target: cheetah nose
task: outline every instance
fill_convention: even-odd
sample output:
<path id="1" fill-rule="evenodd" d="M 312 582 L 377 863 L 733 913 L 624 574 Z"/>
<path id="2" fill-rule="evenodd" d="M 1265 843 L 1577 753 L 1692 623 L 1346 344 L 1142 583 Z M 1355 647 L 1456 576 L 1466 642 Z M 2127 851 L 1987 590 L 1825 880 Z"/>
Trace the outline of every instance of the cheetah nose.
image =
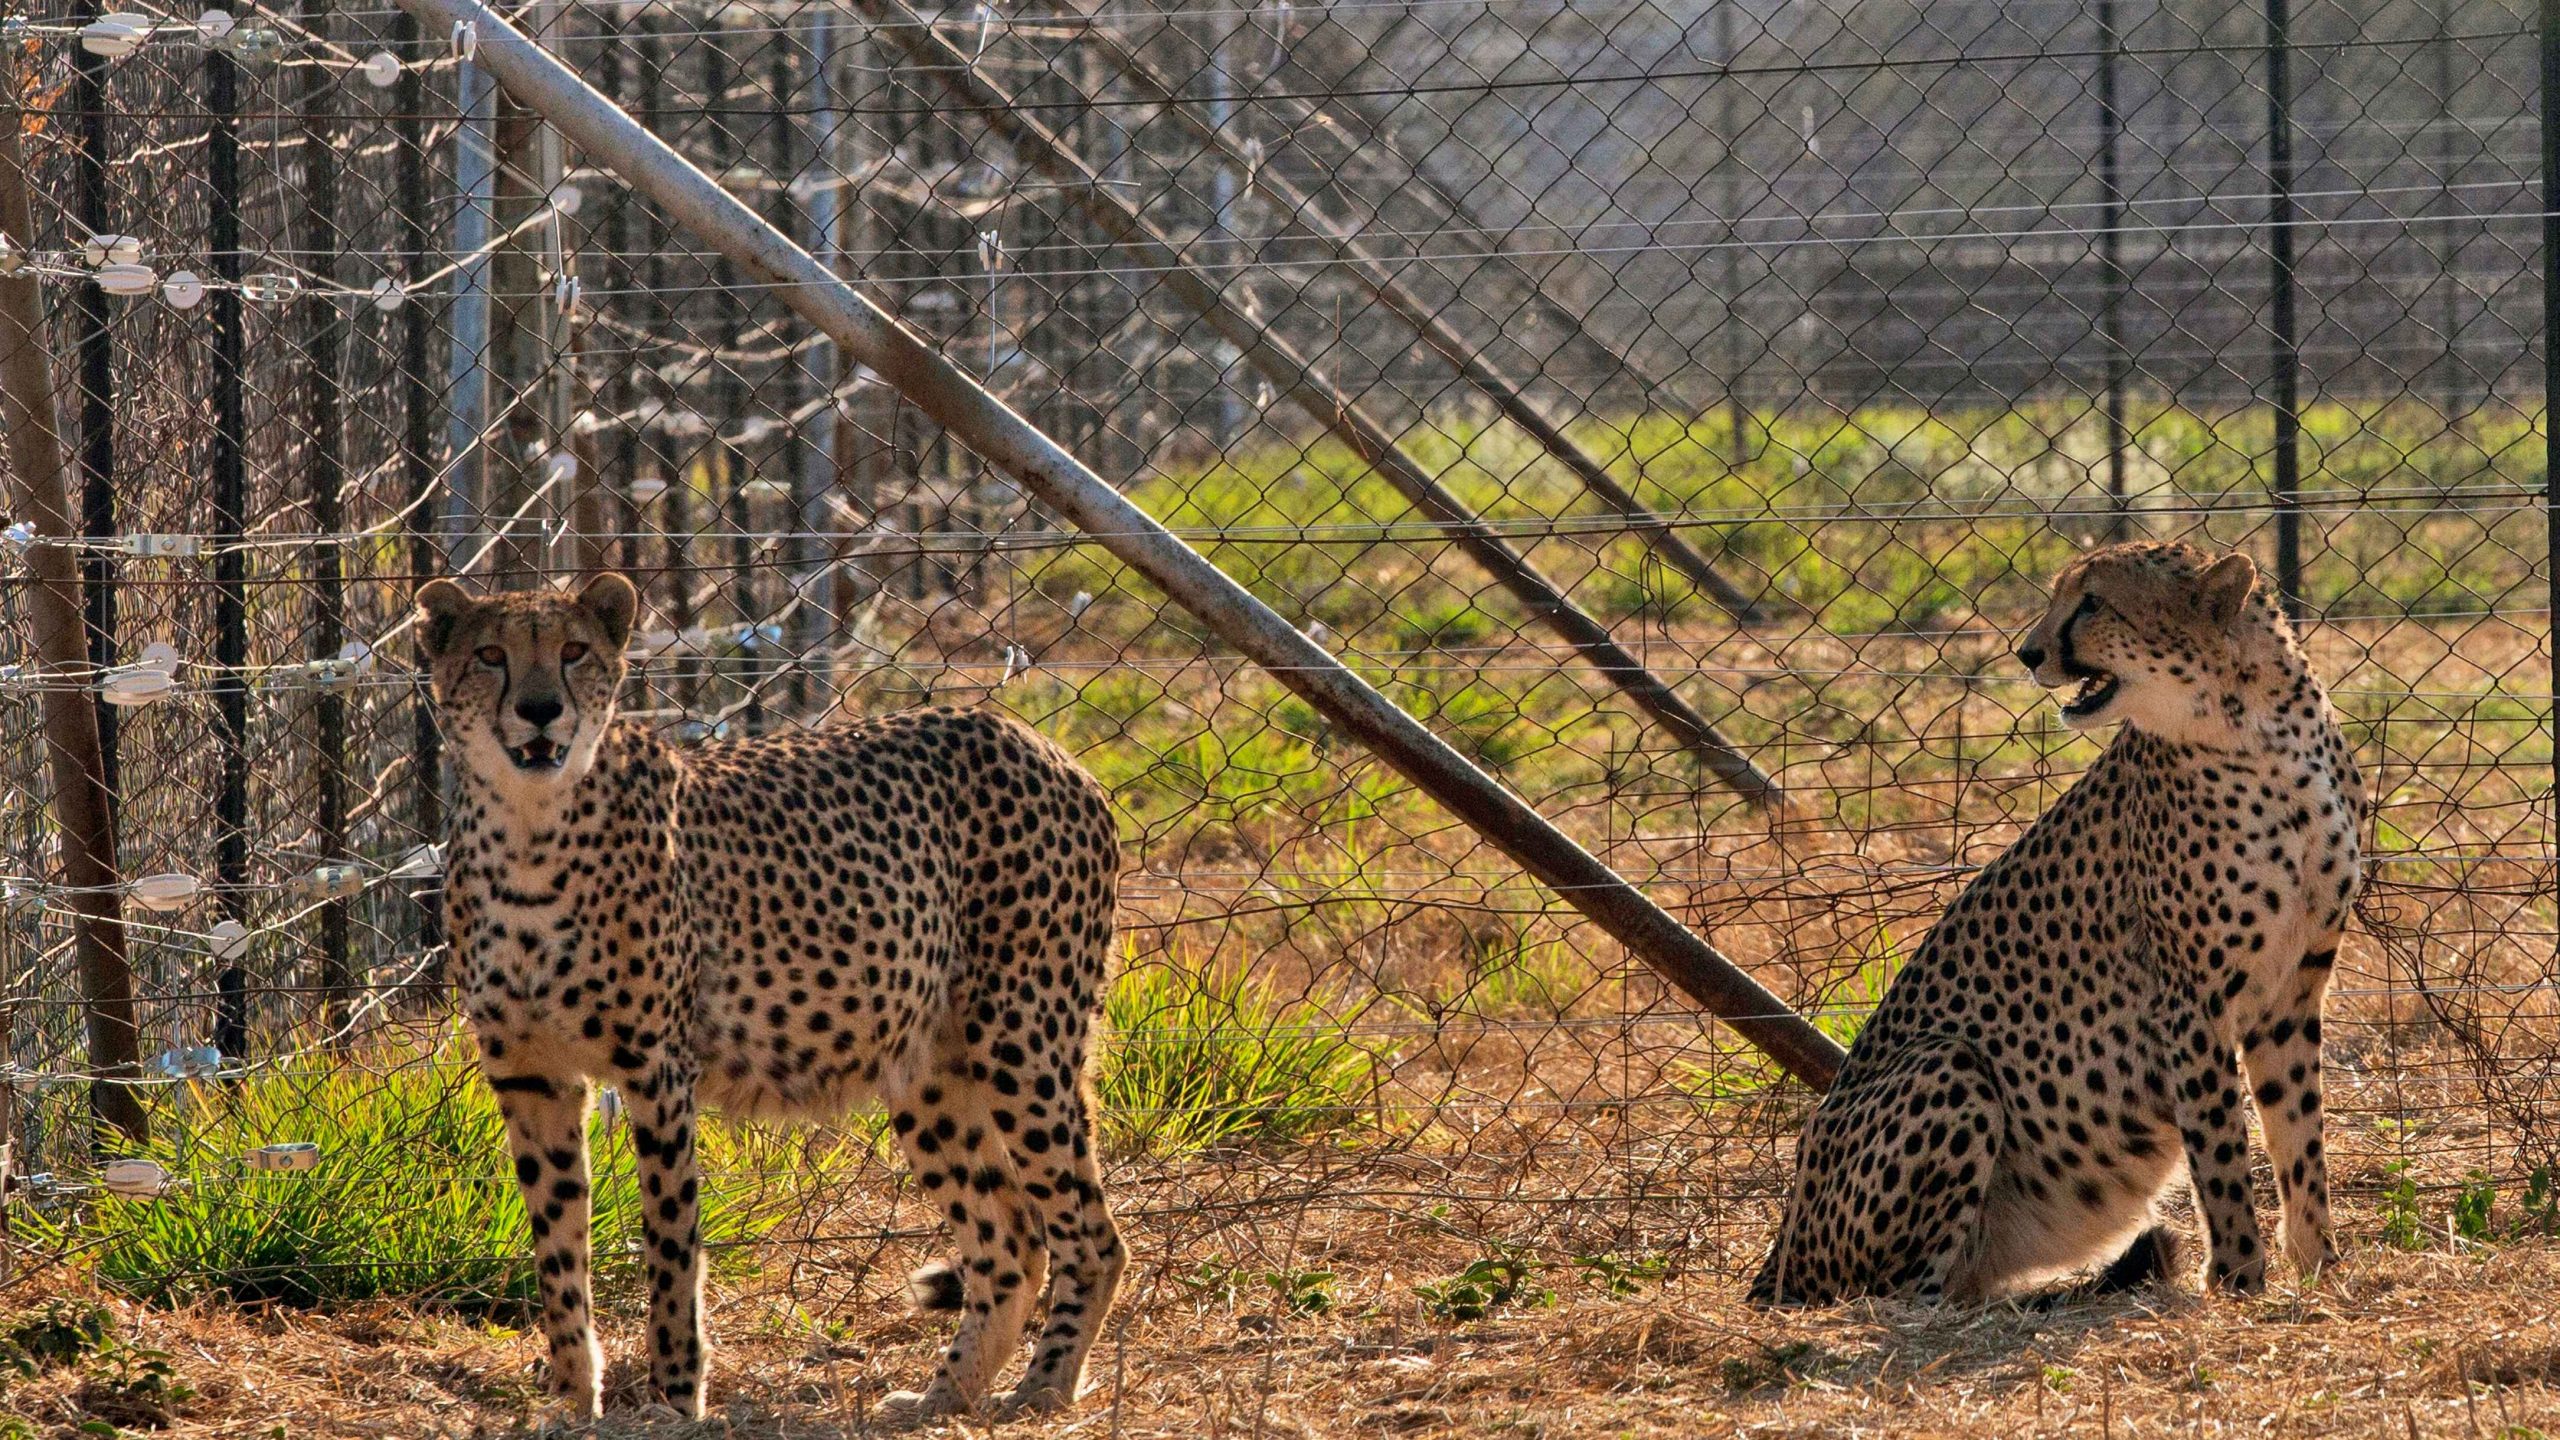
<path id="1" fill-rule="evenodd" d="M 2030 644 L 2019 648 L 2016 653 L 2021 662 L 2031 671 L 2040 668 L 2044 661 L 2046 653 L 2042 647 Z"/>
<path id="2" fill-rule="evenodd" d="M 558 698 L 526 698 L 518 701 L 515 707 L 517 716 L 538 728 L 546 727 L 563 713 L 564 707 Z"/>

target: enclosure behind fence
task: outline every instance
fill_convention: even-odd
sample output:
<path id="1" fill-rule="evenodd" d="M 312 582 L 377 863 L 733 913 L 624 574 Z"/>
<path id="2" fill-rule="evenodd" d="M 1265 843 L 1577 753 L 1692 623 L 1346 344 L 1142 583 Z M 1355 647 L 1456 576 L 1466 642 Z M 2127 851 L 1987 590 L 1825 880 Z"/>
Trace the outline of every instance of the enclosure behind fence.
<path id="1" fill-rule="evenodd" d="M 1046 6 L 534 1 L 515 18 L 594 85 L 1836 1038 L 1846 1041 L 1946 900 L 2091 759 L 2007 652 L 2058 567 L 2093 541 L 2147 535 L 2250 550 L 2301 618 L 2379 800 L 2367 901 L 2332 994 L 2332 1149 L 2348 1187 L 2522 1175 L 2558 1164 L 2547 322 L 2546 70 L 2560 39 L 2507 0 L 2196 3 L 1431 0 Z M 1804 1094 L 1468 827 L 626 188 L 497 90 L 468 32 L 431 33 L 381 0 L 165 15 L 51 1 L 0 22 L 35 221 L 0 273 L 34 281 L 71 485 L 88 655 L 67 672 L 35 655 L 46 546 L 11 528 L 0 708 L 9 1124 L 36 1233 L 102 1245 L 143 1292 L 482 1294 L 528 1285 L 507 1220 L 453 1254 L 349 1237 L 292 1283 L 178 1245 L 124 1245 L 177 1211 L 321 1214 L 320 1196 L 409 1184 L 512 1204 L 442 985 L 438 838 L 449 780 L 408 633 L 410 590 L 448 570 L 512 588 L 619 567 L 647 598 L 624 712 L 699 744 L 931 703 L 996 704 L 1058 739 L 1105 781 L 1123 815 L 1126 938 L 1096 1083 L 1141 1259 L 1288 1250 L 1344 1212 L 1432 1206 L 1451 1232 L 1566 1254 L 1748 1249 L 1767 1220 Z M 864 1282 L 837 1260 L 924 1235 L 863 1123 L 812 1139 L 727 1130 L 710 1147 L 715 1237 L 820 1290 Z M 104 961 L 77 942 L 85 885 L 59 823 L 43 699 L 72 692 L 96 717 L 134 1019 L 100 1026 Z M 179 1187 L 137 1207 L 92 1189 L 91 1076 L 112 1071 Z M 244 1155 L 320 1141 L 315 1176 L 258 1177 Z M 41 479 L 12 458 L 12 522 Z"/>

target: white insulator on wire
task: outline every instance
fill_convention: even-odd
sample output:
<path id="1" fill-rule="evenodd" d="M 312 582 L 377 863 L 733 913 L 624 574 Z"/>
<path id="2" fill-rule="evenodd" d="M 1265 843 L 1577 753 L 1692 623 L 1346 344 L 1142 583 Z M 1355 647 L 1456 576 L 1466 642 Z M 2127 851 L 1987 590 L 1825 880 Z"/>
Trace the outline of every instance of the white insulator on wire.
<path id="1" fill-rule="evenodd" d="M 212 1046 L 173 1046 L 153 1058 L 152 1067 L 167 1077 L 175 1079 L 200 1077 L 218 1071 L 221 1060 L 220 1051 Z"/>
<path id="2" fill-rule="evenodd" d="M 0 884 L 0 908 L 15 918 L 40 914 L 49 907 L 47 898 L 41 887 L 13 880 Z"/>
<path id="3" fill-rule="evenodd" d="M 791 498 L 791 488 L 787 482 L 771 477 L 757 477 L 742 482 L 737 489 L 741 498 L 786 500 Z"/>
<path id="4" fill-rule="evenodd" d="M 316 687 L 325 689 L 338 687 L 371 672 L 374 667 L 374 657 L 370 646 L 362 639 L 350 639 L 335 657 L 309 662 L 303 669 Z"/>
<path id="5" fill-rule="evenodd" d="M 107 1162 L 100 1170 L 101 1183 L 110 1193 L 131 1198 L 156 1198 L 166 1192 L 174 1182 L 168 1171 L 156 1161 L 139 1157 L 126 1157 Z"/>
<path id="6" fill-rule="evenodd" d="M 229 35 L 235 27 L 236 21 L 228 10 L 213 8 L 202 11 L 196 23 L 199 35 L 209 40 L 219 40 Z"/>
<path id="7" fill-rule="evenodd" d="M 159 286 L 159 275 L 148 266 L 139 264 L 110 263 L 96 270 L 93 277 L 100 288 L 108 294 L 127 297 L 149 294 Z"/>
<path id="8" fill-rule="evenodd" d="M 550 451 L 543 461 L 543 474 L 546 483 L 565 484 L 574 482 L 579 474 L 579 463 L 573 452 L 564 449 Z"/>
<path id="9" fill-rule="evenodd" d="M 401 309 L 406 302 L 406 293 L 402 284 L 387 278 L 377 280 L 371 288 L 372 303 L 377 310 L 383 313 L 392 313 Z"/>
<path id="10" fill-rule="evenodd" d="M 225 961 L 239 958 L 246 953 L 250 937 L 249 929 L 239 920 L 225 919 L 213 925 L 206 933 L 212 958 Z"/>
<path id="11" fill-rule="evenodd" d="M 453 25 L 450 38 L 451 48 L 455 58 L 469 64 L 476 56 L 478 35 L 476 24 L 470 21 L 458 21 Z"/>
<path id="12" fill-rule="evenodd" d="M 308 902 L 351 899 L 361 894 L 365 887 L 365 877 L 359 868 L 345 862 L 319 865 L 290 882 L 287 889 L 294 898 Z"/>
<path id="13" fill-rule="evenodd" d="M 144 253 L 142 242 L 135 236 L 103 233 L 90 235 L 82 244 L 83 260 L 94 269 L 112 264 L 131 265 L 139 263 Z"/>
<path id="14" fill-rule="evenodd" d="M 4 529 L 0 529 L 0 546 L 4 546 L 14 553 L 22 553 L 36 542 L 37 533 L 31 522 L 22 521 L 11 524 Z"/>
<path id="15" fill-rule="evenodd" d="M 99 694 L 107 703 L 123 706 L 138 706 L 164 698 L 177 690 L 177 672 L 182 662 L 176 649 L 163 641 L 147 647 L 137 662 L 109 670 L 100 682 Z"/>
<path id="16" fill-rule="evenodd" d="M 1005 648 L 1005 669 L 998 686 L 1010 683 L 1016 676 L 1029 670 L 1032 663 L 1030 653 L 1019 644 L 1008 644 Z"/>
<path id="17" fill-rule="evenodd" d="M 1089 591 L 1079 590 L 1072 597 L 1067 608 L 1071 618 L 1080 618 L 1092 605 L 1096 597 Z"/>
<path id="18" fill-rule="evenodd" d="M 263 272 L 245 277 L 239 286 L 243 297 L 255 303 L 278 304 L 289 302 L 298 296 L 302 289 L 302 282 L 298 276 L 281 272 Z"/>
<path id="19" fill-rule="evenodd" d="M 304 1172 L 315 1169 L 321 1157 L 320 1146 L 312 1142 L 283 1142 L 259 1147 L 243 1155 L 243 1163 L 252 1170 L 274 1173 Z"/>
<path id="20" fill-rule="evenodd" d="M 367 84 L 377 89 L 388 89 L 397 83 L 402 73 L 402 64 L 398 57 L 389 51 L 379 50 L 369 55 L 360 63 L 358 70 Z"/>
<path id="21" fill-rule="evenodd" d="M 24 270 L 28 262 L 28 253 L 4 233 L 0 233 L 0 278 L 15 277 Z"/>
<path id="22" fill-rule="evenodd" d="M 425 879 L 440 876 L 444 870 L 444 855 L 440 844 L 428 843 L 412 847 L 387 874 L 394 879 Z"/>
<path id="23" fill-rule="evenodd" d="M 552 188 L 549 198 L 550 207 L 560 216 L 576 216 L 583 206 L 583 191 L 576 184 L 564 182 Z"/>
<path id="24" fill-rule="evenodd" d="M 978 252 L 982 267 L 990 275 L 1000 273 L 1006 266 L 1006 255 L 1001 234 L 998 230 L 990 228 L 980 231 L 978 235 Z"/>
<path id="25" fill-rule="evenodd" d="M 150 16 L 129 12 L 113 12 L 85 24 L 79 32 L 80 45 L 87 53 L 109 59 L 120 59 L 135 53 L 151 32 L 152 20 Z"/>
<path id="26" fill-rule="evenodd" d="M 646 505 L 662 497 L 669 488 L 668 482 L 661 477 L 645 476 L 633 479 L 625 488 L 626 495 L 634 505 Z"/>
<path id="27" fill-rule="evenodd" d="M 181 310 L 191 310 L 203 301 L 207 293 L 203 280 L 192 271 L 182 269 L 172 272 L 162 280 L 160 288 L 163 300 L 173 308 Z"/>
<path id="28" fill-rule="evenodd" d="M 182 908 L 202 891 L 203 885 L 198 877 L 180 872 L 167 872 L 138 878 L 126 883 L 126 891 L 136 903 L 149 910 L 167 912 Z"/>
<path id="29" fill-rule="evenodd" d="M 625 1107 L 616 1087 L 604 1086 L 599 1089 L 596 1098 L 596 1112 L 608 1126 L 620 1120 L 624 1113 Z"/>

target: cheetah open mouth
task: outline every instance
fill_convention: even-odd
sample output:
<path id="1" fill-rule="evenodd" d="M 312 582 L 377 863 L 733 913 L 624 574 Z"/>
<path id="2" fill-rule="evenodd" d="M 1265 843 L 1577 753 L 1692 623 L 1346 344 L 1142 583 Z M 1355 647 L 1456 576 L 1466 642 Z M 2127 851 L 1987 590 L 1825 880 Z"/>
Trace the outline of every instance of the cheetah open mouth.
<path id="1" fill-rule="evenodd" d="M 2106 672 L 2094 672 L 2080 677 L 2080 685 L 2071 697 L 2061 705 L 2063 715 L 2079 718 L 2095 714 L 2114 698 L 2120 686 L 2119 678 Z"/>
<path id="2" fill-rule="evenodd" d="M 548 773 L 561 769 L 565 762 L 566 752 L 560 745 L 546 737 L 538 736 L 522 744 L 508 747 L 508 755 L 520 770 L 537 773 Z"/>

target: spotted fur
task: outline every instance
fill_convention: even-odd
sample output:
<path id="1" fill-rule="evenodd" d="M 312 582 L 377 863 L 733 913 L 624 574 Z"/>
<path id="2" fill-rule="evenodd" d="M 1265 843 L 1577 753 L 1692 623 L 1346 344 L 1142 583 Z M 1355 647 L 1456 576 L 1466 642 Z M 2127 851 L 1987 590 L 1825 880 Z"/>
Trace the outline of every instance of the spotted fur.
<path id="1" fill-rule="evenodd" d="M 928 1389 L 890 1397 L 892 1413 L 932 1414 L 972 1409 L 1018 1346 L 1046 1280 L 1049 1320 L 1008 1409 L 1071 1402 L 1126 1260 L 1101 1188 L 1084 1067 L 1114 927 L 1118 854 L 1114 822 L 1101 789 L 1062 751 L 1017 722 L 949 708 L 679 751 L 613 713 L 638 598 L 626 580 L 608 574 L 572 596 L 546 591 L 474 599 L 451 581 L 430 581 L 417 596 L 438 707 L 462 779 L 448 844 L 448 915 L 463 1003 L 507 1126 L 535 1240 L 552 1394 L 571 1415 L 598 1414 L 600 1362 L 591 1313 L 586 1122 L 592 1081 L 620 1087 L 639 1168 L 650 1292 L 650 1385 L 664 1403 L 699 1417 L 705 1400 L 695 1107 L 768 1117 L 826 1117 L 878 1098 L 922 1190 L 952 1227 L 959 1258 L 942 1290 L 962 1316 Z"/>
<path id="2" fill-rule="evenodd" d="M 1750 1293 L 1761 1302 L 1827 1302 L 1858 1296 L 1987 1299 L 2124 1255 L 2111 1276 L 2167 1263 L 2153 1219 L 2156 1201 L 2185 1164 L 2207 1232 L 2211 1284 L 2243 1293 L 2263 1288 L 2267 1261 L 2252 1200 L 2245 1096 L 2255 1099 L 2281 1196 L 2286 1250 L 2306 1273 L 2334 1260 L 2321 1133 L 2321 1006 L 2356 889 L 2365 789 L 2321 687 L 2248 559 L 2141 541 L 2091 552 L 2061 572 L 2051 606 L 2018 650 L 2044 686 L 2077 685 L 2062 712 L 2074 728 L 2123 727 L 2083 779 L 1962 892 L 1894 983 L 1804 1133 L 1780 1231 Z"/>

